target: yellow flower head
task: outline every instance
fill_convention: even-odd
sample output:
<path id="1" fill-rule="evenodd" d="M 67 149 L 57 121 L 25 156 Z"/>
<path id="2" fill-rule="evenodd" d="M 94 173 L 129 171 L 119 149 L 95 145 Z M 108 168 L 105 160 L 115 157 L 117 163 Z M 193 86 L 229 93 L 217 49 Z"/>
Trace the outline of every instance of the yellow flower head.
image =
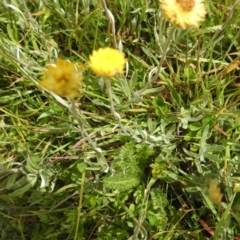
<path id="1" fill-rule="evenodd" d="M 222 200 L 223 194 L 221 191 L 221 189 L 217 184 L 215 180 L 210 180 L 209 184 L 208 193 L 209 198 L 215 203 L 217 204 L 221 204 Z"/>
<path id="2" fill-rule="evenodd" d="M 43 87 L 50 91 L 51 91 L 60 96 L 65 97 L 73 98 L 78 97 L 81 95 L 79 90 L 81 89 L 82 74 L 83 68 L 77 68 L 74 64 L 62 59 L 58 58 L 56 62 L 56 64 L 50 64 L 48 65 L 46 70 L 43 71 L 44 75 L 44 79 L 38 83 Z"/>
<path id="3" fill-rule="evenodd" d="M 119 73 L 123 73 L 124 66 L 127 60 L 125 57 L 124 53 L 118 51 L 118 50 L 112 48 L 106 47 L 108 48 L 101 48 L 96 51 L 95 49 L 90 57 L 89 65 L 93 72 L 97 75 L 104 77 L 110 77 L 115 75 Z"/>
<path id="4" fill-rule="evenodd" d="M 159 0 L 161 4 L 161 8 L 165 17 L 173 24 L 184 29 L 188 27 L 198 27 L 200 23 L 201 22 L 205 19 L 206 11 L 205 5 L 202 0 Z"/>

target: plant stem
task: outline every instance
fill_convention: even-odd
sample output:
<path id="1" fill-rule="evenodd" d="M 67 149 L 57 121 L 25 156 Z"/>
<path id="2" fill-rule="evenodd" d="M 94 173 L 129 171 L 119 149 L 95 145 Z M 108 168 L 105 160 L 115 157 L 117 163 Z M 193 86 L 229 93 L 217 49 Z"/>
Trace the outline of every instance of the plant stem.
<path id="1" fill-rule="evenodd" d="M 85 175 L 85 166 L 82 173 L 81 183 L 79 191 L 79 197 L 78 212 L 77 217 L 76 228 L 75 233 L 74 240 L 77 240 L 78 234 L 78 232 L 80 220 L 81 211 L 82 207 L 83 193 L 84 189 Z"/>
<path id="2" fill-rule="evenodd" d="M 164 60 L 165 61 L 168 48 L 169 48 L 172 38 L 173 35 L 175 31 L 176 27 L 174 26 L 172 26 L 169 33 L 166 41 L 163 48 L 162 55 L 162 56 L 158 65 L 158 66 L 153 69 L 149 74 L 148 81 L 145 87 L 138 91 L 133 95 L 138 96 L 140 95 L 151 86 L 153 82 L 155 82 L 159 76 L 159 74 L 161 70 Z M 152 78 L 152 74 L 155 73 L 155 74 Z"/>
<path id="3" fill-rule="evenodd" d="M 114 48 L 117 49 L 116 33 L 115 28 L 115 21 L 114 17 L 112 13 L 107 7 L 106 1 L 104 0 L 102 0 L 102 4 L 108 19 L 110 23 L 112 28 L 113 42 Z"/>
<path id="4" fill-rule="evenodd" d="M 109 78 L 105 78 L 105 80 L 107 92 L 109 99 L 111 112 L 118 121 L 118 123 L 121 129 L 123 129 L 121 122 L 121 118 L 120 114 L 115 111 L 113 99 L 111 87 L 111 83 Z"/>
<path id="5" fill-rule="evenodd" d="M 147 201 L 149 194 L 150 191 L 152 186 L 156 183 L 157 179 L 151 178 L 146 188 L 145 187 L 144 195 L 142 203 L 144 205 L 146 205 L 142 207 L 139 215 L 138 223 L 138 227 L 135 228 L 134 235 L 133 239 L 135 239 L 138 235 L 141 229 L 140 227 L 142 226 L 144 221 L 146 217 L 147 207 Z"/>
<path id="6" fill-rule="evenodd" d="M 72 113 L 74 117 L 77 121 L 80 128 L 82 132 L 83 136 L 87 138 L 89 144 L 95 152 L 97 156 L 99 163 L 99 165 L 105 169 L 104 171 L 107 172 L 109 168 L 109 167 L 105 158 L 102 153 L 101 149 L 96 147 L 95 143 L 93 142 L 91 138 L 87 132 L 84 127 L 84 123 L 82 117 L 81 119 L 81 114 L 78 114 L 76 108 L 75 101 L 74 99 L 70 99 L 71 104 L 70 109 L 69 109 L 71 113 Z"/>

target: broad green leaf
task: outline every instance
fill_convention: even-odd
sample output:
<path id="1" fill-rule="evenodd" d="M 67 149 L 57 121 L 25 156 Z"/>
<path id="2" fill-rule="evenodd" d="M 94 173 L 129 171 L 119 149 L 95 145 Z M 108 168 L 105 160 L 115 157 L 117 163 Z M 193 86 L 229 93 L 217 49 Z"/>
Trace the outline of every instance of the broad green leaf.
<path id="1" fill-rule="evenodd" d="M 29 182 L 24 186 L 20 188 L 9 194 L 7 195 L 10 197 L 21 197 L 21 196 L 35 185 L 37 181 L 37 176 L 32 176 Z"/>

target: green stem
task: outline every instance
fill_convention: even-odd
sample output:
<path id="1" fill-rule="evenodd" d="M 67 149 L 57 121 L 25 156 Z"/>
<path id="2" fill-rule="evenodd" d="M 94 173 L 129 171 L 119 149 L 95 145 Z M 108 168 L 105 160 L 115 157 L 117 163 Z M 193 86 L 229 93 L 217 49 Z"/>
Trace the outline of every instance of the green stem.
<path id="1" fill-rule="evenodd" d="M 152 186 L 156 183 L 157 179 L 151 178 L 146 188 L 145 188 L 143 200 L 142 202 L 145 206 L 142 207 L 140 212 L 139 217 L 137 223 L 138 221 L 138 224 L 134 231 L 133 239 L 137 239 L 138 234 L 139 236 L 140 231 L 144 230 L 143 229 L 143 223 L 146 217 L 147 207 L 147 201 L 149 194 L 150 191 Z"/>
<path id="2" fill-rule="evenodd" d="M 150 87 L 151 87 L 152 83 L 156 81 L 159 76 L 159 74 L 162 68 L 163 62 L 165 61 L 168 48 L 169 48 L 172 38 L 176 28 L 175 26 L 172 26 L 168 35 L 168 37 L 164 45 L 161 58 L 159 63 L 157 67 L 152 70 L 149 74 L 148 82 L 145 87 L 135 93 L 134 95 L 137 96 L 141 95 L 142 93 Z M 152 76 L 155 71 L 155 74 L 152 78 Z"/>
<path id="3" fill-rule="evenodd" d="M 122 126 L 121 122 L 121 118 L 120 114 L 115 111 L 113 99 L 111 87 L 111 82 L 109 78 L 105 78 L 105 80 L 107 92 L 109 99 L 111 112 L 118 121 L 118 123 L 121 129 L 123 129 Z"/>
<path id="4" fill-rule="evenodd" d="M 102 5 L 104 9 L 108 19 L 111 25 L 112 29 L 113 40 L 114 48 L 117 49 L 116 31 L 115 30 L 115 21 L 114 17 L 112 13 L 107 7 L 106 1 L 104 0 L 102 0 Z"/>
<path id="5" fill-rule="evenodd" d="M 118 199 L 118 202 L 121 206 L 133 220 L 135 222 L 136 226 L 134 230 L 134 233 L 132 237 L 130 238 L 133 239 L 138 239 L 138 235 L 141 231 L 141 235 L 144 236 L 142 239 L 146 239 L 144 237 L 148 236 L 147 235 L 147 231 L 143 225 L 141 221 L 140 223 L 139 221 L 129 209 L 124 205 L 120 199 Z"/>
<path id="6" fill-rule="evenodd" d="M 84 123 L 81 117 L 77 112 L 75 104 L 75 100 L 71 99 L 70 98 L 71 104 L 70 112 L 72 113 L 74 117 L 78 122 L 78 124 L 85 138 L 86 137 L 88 141 L 88 142 L 96 153 L 97 153 L 101 152 L 98 150 L 87 132 L 84 127 Z"/>
<path id="7" fill-rule="evenodd" d="M 79 198 L 78 211 L 77 218 L 76 227 L 74 239 L 75 240 L 79 239 L 77 238 L 78 236 L 78 231 L 80 222 L 80 218 L 82 206 L 83 194 L 84 189 L 85 175 L 85 166 L 82 173 L 81 186 L 80 184 L 79 194 Z"/>
<path id="8" fill-rule="evenodd" d="M 107 172 L 109 168 L 106 160 L 102 153 L 101 149 L 96 147 L 95 143 L 93 142 L 91 138 L 87 132 L 84 127 L 84 122 L 82 118 L 81 119 L 81 114 L 78 114 L 75 103 L 75 101 L 74 99 L 70 99 L 71 105 L 70 109 L 69 109 L 71 113 L 72 113 L 74 117 L 77 121 L 82 133 L 84 137 L 86 137 L 89 144 L 95 152 L 99 161 L 100 166 L 104 167 L 105 170 L 103 171 Z"/>

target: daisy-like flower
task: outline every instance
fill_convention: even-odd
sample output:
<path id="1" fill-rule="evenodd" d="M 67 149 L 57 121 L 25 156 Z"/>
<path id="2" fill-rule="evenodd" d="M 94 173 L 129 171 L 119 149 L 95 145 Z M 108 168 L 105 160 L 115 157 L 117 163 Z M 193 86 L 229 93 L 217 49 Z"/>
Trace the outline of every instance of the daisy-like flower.
<path id="1" fill-rule="evenodd" d="M 125 59 L 125 54 L 115 49 L 107 47 L 108 48 L 102 48 L 93 51 L 92 55 L 90 55 L 89 59 L 89 65 L 93 72 L 97 75 L 104 77 L 111 77 L 119 73 L 123 73 L 124 66 L 127 61 L 126 57 Z"/>
<path id="2" fill-rule="evenodd" d="M 204 2 L 203 4 L 203 0 L 159 0 L 161 4 L 161 8 L 165 17 L 173 24 L 184 29 L 188 27 L 198 27 L 201 21 L 202 22 L 205 18 L 206 12 L 206 8 Z"/>
<path id="3" fill-rule="evenodd" d="M 40 85 L 48 90 L 53 92 L 58 95 L 64 97 L 68 97 L 72 99 L 81 96 L 80 89 L 81 89 L 82 75 L 83 67 L 77 68 L 74 64 L 60 58 L 56 59 L 56 64 L 50 64 L 48 65 L 46 70 L 43 71 L 44 76 L 43 80 L 39 82 Z"/>

